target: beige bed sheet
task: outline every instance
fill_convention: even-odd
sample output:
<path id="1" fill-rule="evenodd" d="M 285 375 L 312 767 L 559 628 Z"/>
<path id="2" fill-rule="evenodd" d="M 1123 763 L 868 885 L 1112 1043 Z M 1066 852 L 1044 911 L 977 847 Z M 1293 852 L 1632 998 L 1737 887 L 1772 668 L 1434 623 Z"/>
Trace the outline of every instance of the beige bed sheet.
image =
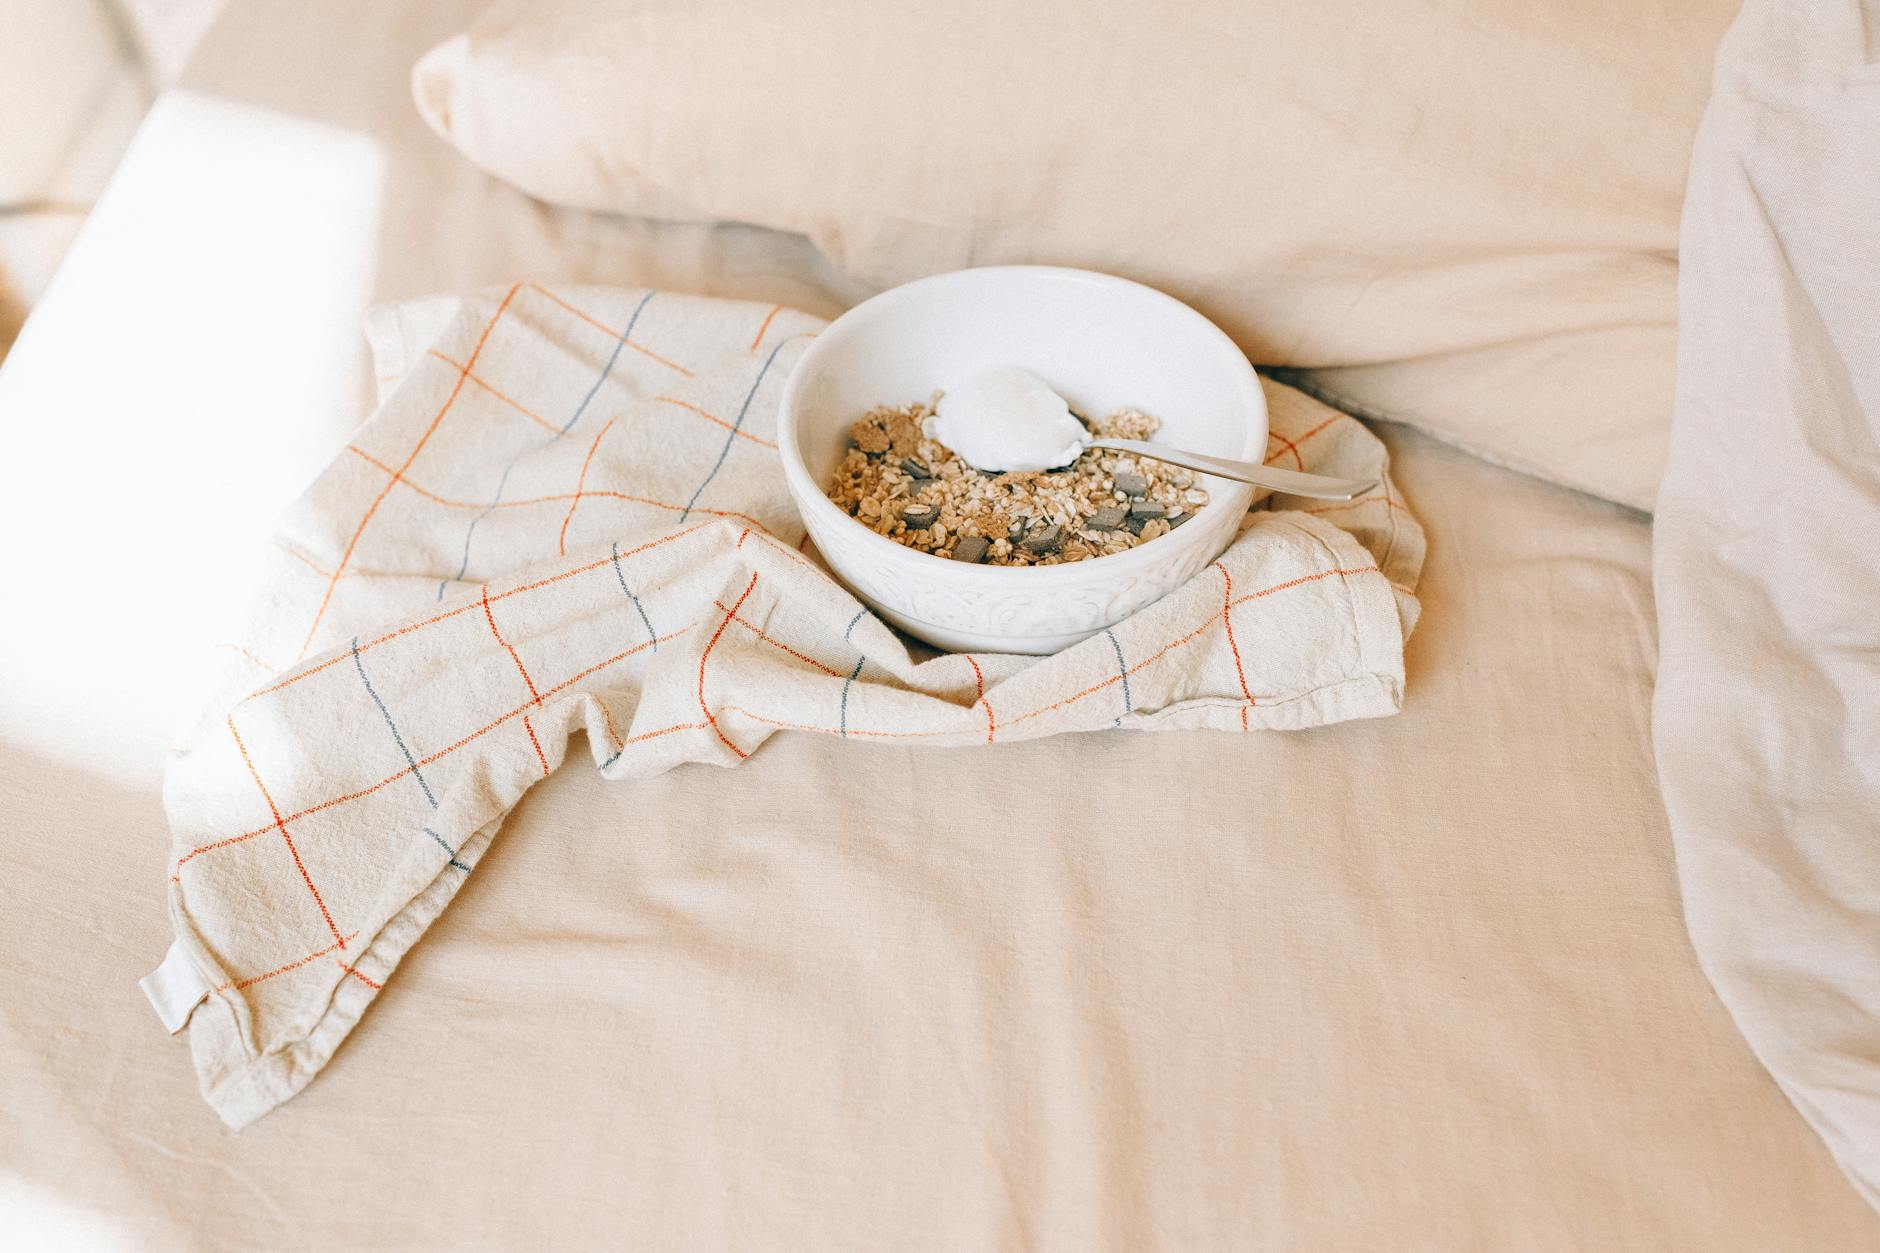
<path id="1" fill-rule="evenodd" d="M 834 308 L 844 296 L 799 242 L 732 228 L 652 228 L 548 212 L 488 183 L 423 133 L 401 97 L 409 58 L 465 16 L 455 5 L 234 3 L 185 85 L 198 93 L 159 118 L 0 378 L 0 415 L 39 432 L 35 464 L 0 466 L 0 523 L 63 515 L 62 526 L 6 533 L 14 586 L 53 589 L 0 621 L 0 1223 L 31 1247 L 1094 1249 L 1803 1249 L 1880 1247 L 1880 1224 L 1757 1065 L 1695 966 L 1682 922 L 1647 734 L 1654 645 L 1644 518 L 1487 465 L 1396 427 L 1382 430 L 1432 543 L 1402 716 L 1297 734 L 1084 737 L 986 749 L 917 752 L 782 735 L 737 772 L 691 767 L 633 786 L 565 770 L 538 787 L 317 1084 L 246 1132 L 226 1133 L 197 1095 L 184 1046 L 164 1036 L 133 984 L 164 947 L 161 730 L 135 679 L 170 666 L 173 636 L 198 631 L 214 573 L 147 559 L 218 535 L 184 507 L 197 494 L 220 501 L 224 531 L 257 527 L 340 440 L 370 382 L 352 339 L 288 346 L 264 368 L 305 370 L 320 405 L 301 416 L 241 412 L 239 380 L 261 365 L 199 346 L 288 313 L 299 292 L 114 334 L 135 311 L 182 300 L 157 249 L 175 179 L 222 101 L 367 134 L 390 155 L 372 222 L 378 259 L 333 308 L 513 277 L 657 282 Z M 86 510 L 56 511 L 76 490 L 47 468 L 123 460 L 149 422 L 185 444 L 214 431 L 221 460 L 173 456 Z M 146 622 L 100 621 L 88 581 L 61 575 L 104 554 L 153 607 Z M 252 276 L 210 256 L 195 281 L 230 306 Z M 104 341 L 126 365 L 76 369 Z M 344 402 L 316 390 L 332 374 L 346 378 Z"/>

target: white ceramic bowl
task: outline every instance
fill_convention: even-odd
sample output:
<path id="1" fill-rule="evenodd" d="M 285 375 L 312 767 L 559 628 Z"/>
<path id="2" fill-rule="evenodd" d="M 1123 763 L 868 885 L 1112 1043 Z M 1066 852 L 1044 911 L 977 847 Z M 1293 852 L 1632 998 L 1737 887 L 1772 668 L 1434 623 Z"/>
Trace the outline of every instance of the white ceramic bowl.
<path id="1" fill-rule="evenodd" d="M 807 349 L 788 380 L 781 401 L 779 444 L 788 486 L 813 541 L 833 570 L 869 607 L 906 632 L 948 650 L 1051 653 L 1103 629 L 1167 594 L 1216 558 L 1233 539 L 1254 488 L 1208 475 L 1200 481 L 1211 497 L 1190 522 L 1162 537 L 1119 554 L 1042 567 L 1009 567 L 969 564 L 918 552 L 872 532 L 828 499 L 824 489 L 843 454 L 850 424 L 874 406 L 911 404 L 983 368 L 1010 363 L 1037 374 L 1084 414 L 1100 415 L 1131 405 L 1162 420 L 1155 440 L 1202 453 L 1257 461 L 1264 455 L 1268 418 L 1260 383 L 1248 360 L 1224 332 L 1186 305 L 1149 287 L 1108 275 L 1057 267 L 1012 266 L 959 270 L 893 288 L 840 315 Z"/>

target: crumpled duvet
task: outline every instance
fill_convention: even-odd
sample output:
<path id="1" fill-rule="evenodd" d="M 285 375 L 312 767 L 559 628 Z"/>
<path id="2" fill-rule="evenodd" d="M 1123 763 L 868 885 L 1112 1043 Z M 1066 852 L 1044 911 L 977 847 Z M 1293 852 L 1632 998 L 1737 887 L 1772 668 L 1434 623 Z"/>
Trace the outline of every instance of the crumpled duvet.
<path id="1" fill-rule="evenodd" d="M 1696 143 L 1682 230 L 1678 391 L 1668 472 L 1658 497 L 1653 558 L 1662 657 L 1654 705 L 1655 745 L 1692 936 L 1701 962 L 1753 1049 L 1869 1201 L 1880 1205 L 1880 338 L 1880 4 L 1858 0 L 1750 0 L 1719 52 L 1713 98 Z"/>

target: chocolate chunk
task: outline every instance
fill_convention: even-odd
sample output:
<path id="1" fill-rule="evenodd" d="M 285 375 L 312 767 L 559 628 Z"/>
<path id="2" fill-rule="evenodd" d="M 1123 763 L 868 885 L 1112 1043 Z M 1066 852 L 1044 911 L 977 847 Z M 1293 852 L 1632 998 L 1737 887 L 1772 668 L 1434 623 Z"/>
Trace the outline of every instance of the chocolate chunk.
<path id="1" fill-rule="evenodd" d="M 982 563 L 989 553 L 990 542 L 986 537 L 974 535 L 962 537 L 955 545 L 952 555 L 954 560 L 972 563 Z"/>
<path id="2" fill-rule="evenodd" d="M 1193 511 L 1191 510 L 1169 519 L 1169 526 L 1171 530 L 1178 528 L 1183 525 L 1195 516 Z"/>
<path id="3" fill-rule="evenodd" d="M 1120 528 L 1125 522 L 1126 512 L 1123 508 L 1115 506 L 1105 506 L 1095 511 L 1086 524 L 1089 529 L 1099 531 L 1113 531 Z"/>
<path id="4" fill-rule="evenodd" d="M 1125 521 L 1125 528 L 1133 534 L 1140 536 L 1150 520 L 1146 517 L 1131 515 Z"/>
<path id="5" fill-rule="evenodd" d="M 1138 518 L 1146 522 L 1164 517 L 1167 511 L 1166 506 L 1160 503 L 1148 501 L 1139 501 L 1131 505 L 1129 513 L 1132 520 Z"/>
<path id="6" fill-rule="evenodd" d="M 1057 550 L 1061 540 L 1061 528 L 1054 524 L 1044 527 L 1026 537 L 1023 541 L 1023 546 L 1034 555 L 1043 555 Z"/>
<path id="7" fill-rule="evenodd" d="M 938 521 L 941 511 L 938 505 L 916 505 L 903 510 L 903 521 L 910 530 L 926 530 Z"/>
<path id="8" fill-rule="evenodd" d="M 1121 491 L 1127 496 L 1136 497 L 1145 496 L 1148 485 L 1146 479 L 1141 475 L 1125 472 L 1118 472 L 1113 477 L 1113 482 L 1116 490 Z"/>
<path id="9" fill-rule="evenodd" d="M 914 458 L 908 458 L 901 461 L 900 468 L 915 479 L 930 479 L 934 477 L 933 472 L 924 464 Z"/>

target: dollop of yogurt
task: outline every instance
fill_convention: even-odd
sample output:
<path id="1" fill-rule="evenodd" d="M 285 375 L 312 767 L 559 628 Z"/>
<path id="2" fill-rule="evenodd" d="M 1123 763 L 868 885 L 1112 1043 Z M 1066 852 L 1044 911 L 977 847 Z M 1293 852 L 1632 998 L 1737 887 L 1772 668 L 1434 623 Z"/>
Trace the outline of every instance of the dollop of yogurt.
<path id="1" fill-rule="evenodd" d="M 945 390 L 923 428 L 927 437 L 945 445 L 970 465 L 985 472 L 1049 470 L 1070 464 L 1083 450 L 1090 434 L 1070 411 L 1066 401 L 1035 375 L 1014 366 L 999 366 L 978 373 Z"/>

